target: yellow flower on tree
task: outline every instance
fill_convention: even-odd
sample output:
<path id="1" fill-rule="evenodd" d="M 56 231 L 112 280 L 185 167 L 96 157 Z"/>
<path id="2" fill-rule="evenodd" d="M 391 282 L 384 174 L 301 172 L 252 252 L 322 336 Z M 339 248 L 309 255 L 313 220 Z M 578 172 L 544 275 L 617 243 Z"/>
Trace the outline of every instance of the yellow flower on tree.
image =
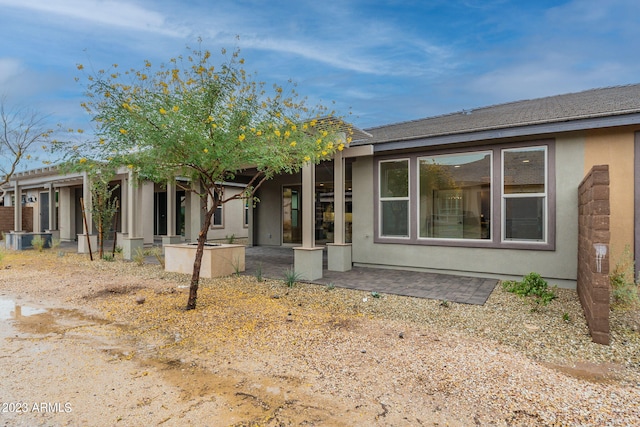
<path id="1" fill-rule="evenodd" d="M 178 106 L 174 106 L 172 109 L 173 112 L 177 112 L 179 111 L 179 107 Z"/>
<path id="2" fill-rule="evenodd" d="M 120 128 L 119 132 L 122 134 L 127 134 L 127 130 L 123 128 Z"/>
<path id="3" fill-rule="evenodd" d="M 204 148 L 203 151 L 204 153 L 208 153 L 209 150 L 206 148 Z"/>
<path id="4" fill-rule="evenodd" d="M 292 141 L 290 144 L 291 147 L 296 147 L 297 143 L 296 141 Z"/>
<path id="5" fill-rule="evenodd" d="M 167 112 L 164 108 L 160 108 L 159 110 L 160 114 L 164 115 L 168 113 Z"/>
<path id="6" fill-rule="evenodd" d="M 304 159 L 305 162 L 311 161 L 309 160 L 311 159 L 310 156 L 305 156 Z"/>
<path id="7" fill-rule="evenodd" d="M 239 141 L 243 141 L 245 140 L 245 136 L 244 134 L 240 134 L 238 137 Z"/>

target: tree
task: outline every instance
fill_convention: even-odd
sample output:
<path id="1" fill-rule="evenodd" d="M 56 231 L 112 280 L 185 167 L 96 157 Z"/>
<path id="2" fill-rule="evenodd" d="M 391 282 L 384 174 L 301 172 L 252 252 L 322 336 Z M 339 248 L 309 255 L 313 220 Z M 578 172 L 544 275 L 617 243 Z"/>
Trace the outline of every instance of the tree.
<path id="1" fill-rule="evenodd" d="M 306 163 L 316 163 L 329 158 L 337 150 L 342 150 L 350 139 L 339 126 L 342 122 L 323 106 L 308 107 L 292 82 L 290 89 L 258 82 L 244 70 L 238 49 L 229 55 L 222 49 L 222 64 L 217 67 L 211 64 L 211 53 L 205 50 L 188 49 L 186 57 L 175 58 L 156 68 L 147 60 L 141 70 L 118 71 L 116 64 L 111 71 L 100 70 L 86 75 L 88 101 L 82 104 L 93 117 L 99 141 L 73 147 L 72 158 L 79 162 L 89 157 L 118 166 L 127 165 L 138 177 L 165 184 L 179 176 L 190 178 L 191 184 L 189 190 L 200 196 L 205 214 L 199 237 L 186 309 L 195 309 L 203 250 L 212 216 L 218 205 L 240 197 L 256 202 L 254 195 L 262 183 L 277 174 L 297 172 Z M 245 193 L 226 197 L 224 193 L 224 181 L 232 181 L 241 173 L 250 174 Z M 86 70 L 81 64 L 77 69 Z"/>
<path id="2" fill-rule="evenodd" d="M 47 142 L 52 130 L 47 130 L 44 124 L 47 118 L 34 110 L 23 108 L 8 109 L 6 105 L 6 96 L 0 97 L 0 186 L 1 196 L 4 196 L 5 190 L 1 190 L 4 185 L 8 183 L 22 160 L 31 158 L 30 152 L 35 144 Z"/>
<path id="3" fill-rule="evenodd" d="M 113 196 L 113 193 L 119 186 L 110 186 L 110 178 L 114 174 L 109 174 L 97 169 L 92 169 L 93 173 L 90 174 L 92 202 L 91 207 L 92 219 L 96 226 L 97 230 L 99 257 L 102 260 L 104 253 L 104 238 L 112 223 L 114 216 L 118 209 L 118 198 Z"/>

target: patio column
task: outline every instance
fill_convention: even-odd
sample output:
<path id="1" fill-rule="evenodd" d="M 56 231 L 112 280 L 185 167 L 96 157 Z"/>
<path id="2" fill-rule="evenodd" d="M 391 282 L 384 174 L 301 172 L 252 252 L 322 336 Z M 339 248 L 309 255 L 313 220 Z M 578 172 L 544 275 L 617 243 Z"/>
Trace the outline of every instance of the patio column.
<path id="1" fill-rule="evenodd" d="M 302 167 L 302 246 L 294 248 L 294 271 L 299 274 L 301 279 L 312 281 L 322 277 L 322 262 L 323 248 L 315 248 L 315 164 L 307 163 Z"/>
<path id="2" fill-rule="evenodd" d="M 327 243 L 328 259 L 328 270 L 333 271 L 349 271 L 352 267 L 351 244 L 345 243 L 345 167 L 343 152 L 338 150 L 334 156 L 334 243 Z"/>
<path id="3" fill-rule="evenodd" d="M 167 184 L 166 191 L 166 207 L 167 235 L 162 237 L 163 251 L 164 253 L 164 245 L 169 244 L 175 244 L 180 242 L 181 236 L 176 236 L 176 217 L 175 213 L 176 205 L 176 185 L 174 180 L 170 180 Z"/>
<path id="4" fill-rule="evenodd" d="M 118 243 L 128 236 L 128 179 L 126 176 L 120 179 L 120 185 L 121 195 L 119 203 L 119 211 L 121 233 L 117 233 L 117 237 Z"/>
<path id="5" fill-rule="evenodd" d="M 83 172 L 83 199 L 84 209 L 82 234 L 77 234 L 78 248 L 77 253 L 89 253 L 89 245 L 87 241 L 87 234 L 91 246 L 91 250 L 94 251 L 97 247 L 97 236 L 93 232 L 93 224 L 91 211 L 92 207 L 91 182 L 87 172 Z M 86 223 L 84 222 L 86 217 Z"/>
<path id="6" fill-rule="evenodd" d="M 48 208 L 49 222 L 49 230 L 45 230 L 52 233 L 52 237 L 59 239 L 60 237 L 60 233 L 58 230 L 57 212 L 56 205 L 56 191 L 52 183 L 48 183 L 48 190 L 49 204 Z"/>
<path id="7" fill-rule="evenodd" d="M 73 197 L 74 192 L 72 191 L 71 187 L 59 187 L 58 192 L 59 205 L 58 228 L 61 240 L 69 242 L 74 241 L 76 237 L 75 224 L 75 201 Z"/>
<path id="8" fill-rule="evenodd" d="M 17 179 L 14 184 L 15 205 L 14 208 L 14 230 L 16 233 L 24 231 L 22 229 L 22 190 Z"/>
<path id="9" fill-rule="evenodd" d="M 127 237 L 123 239 L 123 257 L 127 260 L 132 260 L 135 253 L 143 248 L 145 239 L 141 236 L 139 227 L 141 210 L 139 206 L 140 200 L 140 186 L 136 181 L 137 178 L 134 173 L 130 171 L 128 175 L 127 196 L 127 201 L 126 205 L 127 209 Z"/>

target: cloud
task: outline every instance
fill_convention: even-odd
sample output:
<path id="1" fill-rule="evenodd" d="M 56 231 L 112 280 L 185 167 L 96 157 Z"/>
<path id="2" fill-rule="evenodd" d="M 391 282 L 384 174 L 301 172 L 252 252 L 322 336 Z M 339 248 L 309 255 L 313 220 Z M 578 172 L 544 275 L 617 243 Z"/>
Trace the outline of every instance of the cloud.
<path id="1" fill-rule="evenodd" d="M 130 30 L 145 31 L 175 37 L 182 37 L 189 32 L 185 29 L 172 27 L 161 13 L 144 8 L 131 3 L 122 1 L 84 0 L 63 0 L 59 1 L 39 0 L 26 1 L 22 0 L 0 0 L 0 5 L 39 13 L 50 14 L 86 23 L 96 24 L 111 27 L 118 27 Z"/>

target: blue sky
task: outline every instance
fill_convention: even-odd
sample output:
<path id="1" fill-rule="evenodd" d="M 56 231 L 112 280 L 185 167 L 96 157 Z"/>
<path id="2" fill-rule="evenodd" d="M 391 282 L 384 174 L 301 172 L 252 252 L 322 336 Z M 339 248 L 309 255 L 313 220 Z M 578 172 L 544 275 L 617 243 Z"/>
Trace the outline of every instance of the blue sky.
<path id="1" fill-rule="evenodd" d="M 0 91 L 10 103 L 31 106 L 67 127 L 86 127 L 88 122 L 79 105 L 83 99 L 82 88 L 75 81 L 77 63 L 92 63 L 97 70 L 114 63 L 140 69 L 145 58 L 157 64 L 185 52 L 185 45 L 196 46 L 198 37 L 203 38 L 203 47 L 212 50 L 240 48 L 248 70 L 257 72 L 260 79 L 279 84 L 293 78 L 301 94 L 309 96 L 312 102 L 335 103 L 339 113 L 352 112 L 354 125 L 365 128 L 495 104 L 602 87 L 640 82 L 640 56 L 638 52 L 640 4 L 637 0 L 510 1 L 494 0 L 373 1 L 241 0 L 109 0 L 0 0 Z"/>

